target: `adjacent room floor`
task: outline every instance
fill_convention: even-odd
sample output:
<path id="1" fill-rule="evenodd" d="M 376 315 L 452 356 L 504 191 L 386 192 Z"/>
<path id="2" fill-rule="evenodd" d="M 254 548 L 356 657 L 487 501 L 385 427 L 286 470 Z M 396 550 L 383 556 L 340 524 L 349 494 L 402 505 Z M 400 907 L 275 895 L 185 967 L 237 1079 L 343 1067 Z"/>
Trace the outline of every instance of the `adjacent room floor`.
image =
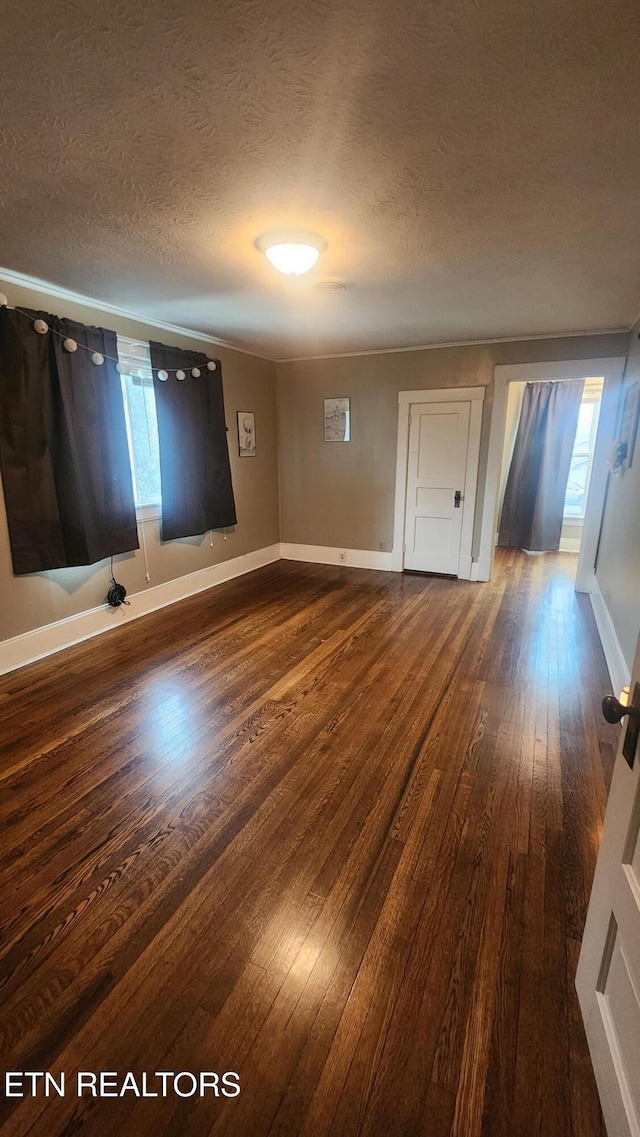
<path id="1" fill-rule="evenodd" d="M 67 1095 L 3 1100 L 6 1136 L 189 1134 L 471 1137 L 590 1137 L 604 1132 L 573 983 L 618 730 L 602 723 L 599 702 L 610 686 L 587 598 L 572 592 L 573 556 L 530 557 L 502 550 L 491 584 L 280 562 L 0 679 L 4 901 L 2 919 L 3 1069 L 66 1072 Z M 76 1098 L 77 1070 L 153 1076 L 156 1071 L 240 1073 L 239 1097 Z"/>

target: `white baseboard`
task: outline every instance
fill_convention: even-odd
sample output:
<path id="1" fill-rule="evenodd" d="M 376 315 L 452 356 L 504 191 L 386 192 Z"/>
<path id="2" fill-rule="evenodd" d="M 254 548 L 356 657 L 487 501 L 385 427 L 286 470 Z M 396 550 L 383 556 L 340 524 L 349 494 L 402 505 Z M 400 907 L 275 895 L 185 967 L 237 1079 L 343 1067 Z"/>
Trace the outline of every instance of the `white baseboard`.
<path id="1" fill-rule="evenodd" d="M 13 670 L 94 636 L 121 626 L 126 622 L 166 606 L 280 559 L 280 545 L 275 544 L 180 577 L 129 596 L 130 606 L 115 609 L 104 606 L 86 611 L 4 641 L 0 643 L 0 674 Z"/>
<path id="2" fill-rule="evenodd" d="M 589 592 L 593 611 L 613 689 L 613 693 L 618 697 L 623 688 L 630 684 L 630 670 L 622 651 L 611 616 L 595 573 L 592 578 Z"/>
<path id="3" fill-rule="evenodd" d="M 302 544 L 281 543 L 280 548 L 282 558 L 298 561 L 372 569 L 388 571 L 394 571 L 392 552 L 379 552 L 368 550 L 348 549 Z M 345 553 L 345 560 L 340 560 L 340 553 Z"/>

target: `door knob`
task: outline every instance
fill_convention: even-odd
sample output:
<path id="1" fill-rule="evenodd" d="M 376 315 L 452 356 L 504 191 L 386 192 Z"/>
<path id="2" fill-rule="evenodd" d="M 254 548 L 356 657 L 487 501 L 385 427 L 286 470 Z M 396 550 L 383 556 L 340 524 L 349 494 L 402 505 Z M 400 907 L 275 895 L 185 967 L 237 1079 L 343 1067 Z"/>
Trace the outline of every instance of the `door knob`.
<path id="1" fill-rule="evenodd" d="M 623 705 L 614 695 L 606 695 L 602 701 L 602 712 L 606 721 L 612 724 L 619 723 L 625 715 L 629 715 L 631 719 L 640 722 L 640 707 L 633 705 Z"/>
<path id="2" fill-rule="evenodd" d="M 462 494 L 460 490 L 456 490 L 454 494 L 454 504 L 455 508 L 460 508 Z"/>
<path id="3" fill-rule="evenodd" d="M 627 705 L 623 704 L 613 695 L 606 695 L 602 702 L 602 711 L 606 720 L 611 723 L 620 723 L 623 717 L 628 715 L 629 719 L 623 743 L 622 752 L 629 766 L 633 768 L 636 751 L 640 734 L 640 682 L 636 682 L 631 700 Z"/>

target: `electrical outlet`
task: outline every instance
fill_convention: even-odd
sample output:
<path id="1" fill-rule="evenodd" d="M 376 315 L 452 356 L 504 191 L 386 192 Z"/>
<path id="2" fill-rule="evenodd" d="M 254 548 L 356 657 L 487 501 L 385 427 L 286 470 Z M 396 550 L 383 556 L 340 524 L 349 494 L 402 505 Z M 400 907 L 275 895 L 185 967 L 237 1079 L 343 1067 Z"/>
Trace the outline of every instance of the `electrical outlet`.
<path id="1" fill-rule="evenodd" d="M 380 541 L 379 544 L 379 550 L 381 551 L 385 551 L 385 543 L 384 541 Z"/>
<path id="2" fill-rule="evenodd" d="M 345 563 L 346 561 L 346 551 L 340 551 L 339 554 L 339 561 Z"/>

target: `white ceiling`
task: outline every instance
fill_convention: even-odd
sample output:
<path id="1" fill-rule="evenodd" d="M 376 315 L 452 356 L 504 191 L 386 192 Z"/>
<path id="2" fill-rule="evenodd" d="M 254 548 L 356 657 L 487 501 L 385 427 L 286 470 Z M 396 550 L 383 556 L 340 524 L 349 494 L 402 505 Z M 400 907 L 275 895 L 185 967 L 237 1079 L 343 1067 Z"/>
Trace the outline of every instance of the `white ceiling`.
<path id="1" fill-rule="evenodd" d="M 111 0 L 103 5 L 78 1 L 4 0 L 0 54 L 2 176 L 0 182 L 0 264 L 148 316 L 193 328 L 275 358 L 444 342 L 628 327 L 640 308 L 640 79 L 637 0 L 267 0 Z M 297 280 L 280 277 L 253 245 L 257 236 L 278 226 L 311 228 L 330 244 L 313 273 Z M 327 276 L 344 278 L 350 288 L 340 295 L 314 293 L 312 283 Z"/>

